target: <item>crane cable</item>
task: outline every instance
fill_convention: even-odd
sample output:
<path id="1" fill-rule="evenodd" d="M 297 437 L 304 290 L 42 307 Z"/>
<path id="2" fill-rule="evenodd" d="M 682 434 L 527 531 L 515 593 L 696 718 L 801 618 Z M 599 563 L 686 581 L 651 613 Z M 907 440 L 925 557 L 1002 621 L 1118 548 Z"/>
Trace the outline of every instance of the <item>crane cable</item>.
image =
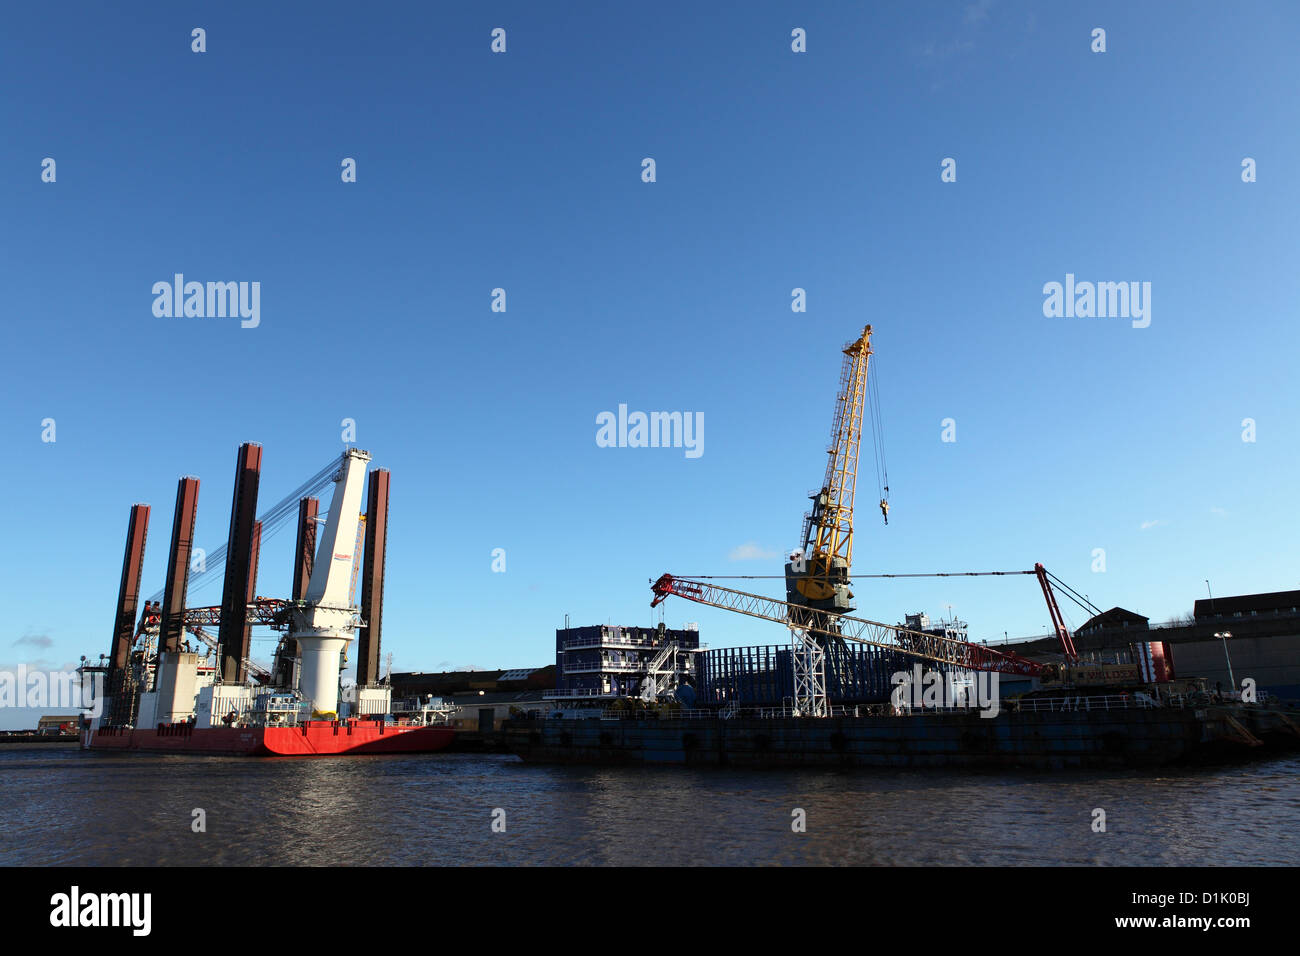
<path id="1" fill-rule="evenodd" d="M 879 358 L 872 365 L 867 384 L 868 411 L 872 433 L 873 454 L 875 460 L 878 495 L 882 503 L 888 503 L 889 489 L 883 430 L 883 418 L 879 394 L 878 376 L 879 372 Z"/>
<path id="2" fill-rule="evenodd" d="M 1081 595 L 1051 572 L 1046 572 L 1048 578 L 1073 601 L 1092 617 L 1104 613 L 1089 601 L 1086 596 Z"/>
<path id="3" fill-rule="evenodd" d="M 850 574 L 849 580 L 873 578 L 909 578 L 932 577 L 1032 575 L 1037 573 L 1032 570 L 1014 570 L 1008 571 L 958 572 L 907 573 L 889 574 Z M 672 577 L 687 580 L 755 579 L 784 579 L 784 575 L 676 575 Z"/>
<path id="4" fill-rule="evenodd" d="M 288 518 L 296 514 L 298 501 L 303 497 L 312 496 L 333 482 L 339 471 L 339 459 L 337 456 L 256 519 L 263 524 L 261 541 L 262 545 L 288 523 Z M 193 592 L 221 578 L 226 562 L 228 543 L 224 543 L 205 558 L 204 569 L 190 574 L 186 592 Z M 152 602 L 160 601 L 165 593 L 161 589 L 148 599 Z"/>

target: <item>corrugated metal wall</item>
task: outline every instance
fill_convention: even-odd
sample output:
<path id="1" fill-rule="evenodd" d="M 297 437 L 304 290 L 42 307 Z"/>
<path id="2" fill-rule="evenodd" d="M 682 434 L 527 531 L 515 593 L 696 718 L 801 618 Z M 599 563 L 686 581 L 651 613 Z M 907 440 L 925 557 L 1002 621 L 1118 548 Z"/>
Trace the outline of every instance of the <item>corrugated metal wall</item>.
<path id="1" fill-rule="evenodd" d="M 741 705 L 776 706 L 794 695 L 790 645 L 767 645 L 708 650 L 700 656 L 700 675 L 696 698 L 701 706 L 719 706 L 737 700 Z M 895 672 L 911 670 L 916 660 L 907 655 L 868 645 L 849 644 L 836 663 L 828 655 L 827 690 L 832 703 L 873 703 L 887 700 L 893 687 L 891 677 Z"/>

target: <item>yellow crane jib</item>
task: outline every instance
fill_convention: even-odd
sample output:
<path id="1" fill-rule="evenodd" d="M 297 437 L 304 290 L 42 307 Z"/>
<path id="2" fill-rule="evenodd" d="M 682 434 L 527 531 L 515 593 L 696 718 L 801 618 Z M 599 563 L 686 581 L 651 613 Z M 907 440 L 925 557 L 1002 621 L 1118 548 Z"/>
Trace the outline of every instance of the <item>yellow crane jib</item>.
<path id="1" fill-rule="evenodd" d="M 820 489 L 811 496 L 812 510 L 805 516 L 802 550 L 794 555 L 786 566 L 787 596 L 791 602 L 819 610 L 842 612 L 852 610 L 852 594 L 848 587 L 853 545 L 853 516 L 863 423 L 867 406 L 867 392 L 872 326 L 867 325 L 859 337 L 844 347 L 826 471 Z"/>

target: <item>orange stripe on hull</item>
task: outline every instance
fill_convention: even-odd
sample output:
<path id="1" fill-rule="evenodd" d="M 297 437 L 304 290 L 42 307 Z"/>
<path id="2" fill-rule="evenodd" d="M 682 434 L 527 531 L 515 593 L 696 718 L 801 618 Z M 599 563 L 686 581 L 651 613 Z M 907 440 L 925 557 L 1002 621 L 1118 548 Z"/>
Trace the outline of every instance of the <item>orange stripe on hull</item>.
<path id="1" fill-rule="evenodd" d="M 344 722 L 310 721 L 296 727 L 270 728 L 218 728 L 198 729 L 183 725 L 153 729 L 108 728 L 95 731 L 88 747 L 93 750 L 267 756 L 323 756 L 398 753 L 425 753 L 441 751 L 451 744 L 455 731 L 448 727 L 394 726 L 368 721 Z"/>

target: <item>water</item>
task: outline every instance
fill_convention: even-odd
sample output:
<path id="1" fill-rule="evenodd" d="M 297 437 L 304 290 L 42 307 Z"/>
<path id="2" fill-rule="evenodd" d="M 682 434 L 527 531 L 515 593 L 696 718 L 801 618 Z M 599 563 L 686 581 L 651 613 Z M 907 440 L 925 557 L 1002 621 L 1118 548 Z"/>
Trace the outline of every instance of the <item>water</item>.
<path id="1" fill-rule="evenodd" d="M 1300 758 L 1296 756 L 1219 769 L 1044 774 L 917 771 L 759 771 L 534 767 L 507 756 L 456 754 L 297 760 L 85 753 L 71 748 L 0 750 L 0 864 L 162 865 L 619 864 L 693 865 L 845 864 L 1292 865 L 1300 864 Z M 791 832 L 792 809 L 807 811 L 807 833 Z M 1107 833 L 1092 832 L 1092 810 L 1099 807 L 1107 813 Z M 206 810 L 207 833 L 193 833 L 191 811 Z M 493 809 L 505 810 L 506 833 L 493 833 Z"/>

